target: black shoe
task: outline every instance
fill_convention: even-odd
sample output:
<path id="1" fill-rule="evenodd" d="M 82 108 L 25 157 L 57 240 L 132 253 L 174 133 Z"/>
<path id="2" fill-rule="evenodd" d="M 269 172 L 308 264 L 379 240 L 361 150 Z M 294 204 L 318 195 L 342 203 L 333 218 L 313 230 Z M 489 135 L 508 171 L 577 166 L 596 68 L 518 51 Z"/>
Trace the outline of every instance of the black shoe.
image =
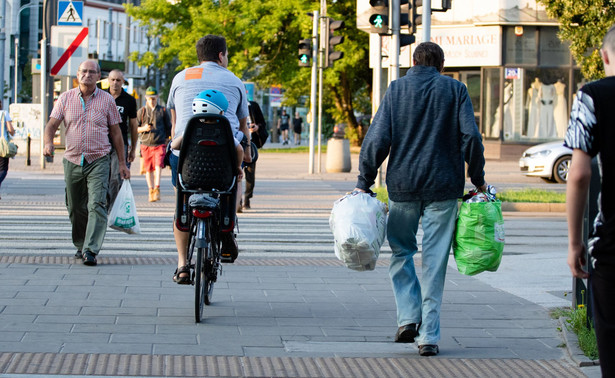
<path id="1" fill-rule="evenodd" d="M 439 349 L 437 345 L 426 344 L 424 345 L 419 345 L 419 355 L 422 356 L 434 356 L 438 354 L 439 353 Z"/>
<path id="2" fill-rule="evenodd" d="M 225 232 L 220 234 L 222 244 L 221 253 L 221 262 L 226 263 L 233 263 L 238 256 L 238 248 L 233 231 L 229 232 Z"/>
<path id="3" fill-rule="evenodd" d="M 94 254 L 90 251 L 86 251 L 83 255 L 83 257 L 84 265 L 91 266 L 96 266 L 97 264 L 96 255 Z"/>
<path id="4" fill-rule="evenodd" d="M 395 342 L 402 343 L 413 343 L 416 336 L 418 336 L 418 329 L 417 324 L 413 323 L 399 327 L 399 328 L 395 336 Z"/>
<path id="5" fill-rule="evenodd" d="M 249 209 L 251 208 L 250 203 L 250 199 L 246 198 L 243 204 L 243 209 Z"/>
<path id="6" fill-rule="evenodd" d="M 83 259 L 83 255 L 81 250 L 78 250 L 74 255 L 75 259 Z"/>

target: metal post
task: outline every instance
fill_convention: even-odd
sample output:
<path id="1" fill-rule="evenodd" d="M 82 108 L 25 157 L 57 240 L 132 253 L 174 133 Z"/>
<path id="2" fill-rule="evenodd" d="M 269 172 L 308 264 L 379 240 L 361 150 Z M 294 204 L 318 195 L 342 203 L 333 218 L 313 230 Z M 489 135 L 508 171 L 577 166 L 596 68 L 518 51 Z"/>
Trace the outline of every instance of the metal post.
<path id="1" fill-rule="evenodd" d="M 42 107 L 40 141 L 40 163 L 41 169 L 45 169 L 44 145 L 45 124 L 46 124 L 48 110 L 47 105 L 47 82 L 46 78 L 47 72 L 47 40 L 45 36 L 41 40 L 41 47 L 40 45 L 41 53 L 41 81 L 41 93 L 40 98 Z"/>
<path id="2" fill-rule="evenodd" d="M 430 40 L 431 18 L 431 2 L 432 1 L 428 0 L 423 2 L 422 23 L 424 35 L 423 42 L 429 42 Z"/>
<path id="3" fill-rule="evenodd" d="M 389 7 L 390 15 L 391 34 L 390 41 L 389 51 L 390 73 L 390 81 L 398 80 L 399 76 L 399 45 L 400 23 L 400 0 L 391 0 L 391 6 Z"/>
<path id="4" fill-rule="evenodd" d="M 114 9 L 110 8 L 108 9 L 109 15 L 109 30 L 108 37 L 109 35 L 108 41 L 107 58 L 105 59 L 109 60 L 113 60 L 112 57 L 113 57 L 112 50 L 112 44 L 113 32 L 112 34 L 113 28 L 113 19 L 112 21 L 113 14 L 113 10 Z"/>
<path id="5" fill-rule="evenodd" d="M 377 34 L 376 42 L 374 45 L 374 51 L 370 54 L 376 55 L 375 66 L 374 64 L 373 73 L 372 86 L 373 90 L 372 97 L 372 121 L 376 113 L 380 104 L 381 98 L 382 62 L 382 36 Z M 375 187 L 380 188 L 382 184 L 382 169 L 379 167 L 377 176 L 375 182 Z"/>
<path id="6" fill-rule="evenodd" d="M 323 86 L 323 79 L 324 63 L 325 59 L 324 54 L 327 32 L 326 29 L 327 25 L 326 18 L 326 0 L 321 0 L 321 13 L 320 22 L 321 30 L 320 34 L 319 57 L 319 81 L 318 86 L 319 90 L 318 99 L 318 145 L 317 168 L 317 172 L 321 174 L 321 154 L 322 132 L 322 108 Z"/>
<path id="7" fill-rule="evenodd" d="M 317 80 L 318 52 L 319 40 L 318 42 L 319 11 L 313 11 L 312 52 L 312 62 L 311 81 L 310 104 L 310 110 L 311 118 L 309 132 L 309 151 L 308 174 L 314 174 L 314 143 L 316 115 Z"/>
<path id="8" fill-rule="evenodd" d="M 5 45 L 6 35 L 5 31 L 6 9 L 6 1 L 2 0 L 0 3 L 0 65 L 0 103 L 4 103 L 4 80 L 5 58 Z"/>
<path id="9" fill-rule="evenodd" d="M 17 36 L 15 39 L 15 49 L 14 70 L 14 103 L 17 103 L 18 91 L 18 73 L 19 51 L 19 39 Z"/>
<path id="10" fill-rule="evenodd" d="M 125 34 L 124 53 L 124 61 L 125 65 L 124 69 L 124 73 L 127 74 L 129 73 L 129 63 L 130 43 L 131 17 L 128 15 L 126 15 L 126 30 Z M 128 0 L 127 3 L 132 5 L 133 1 L 134 0 Z"/>

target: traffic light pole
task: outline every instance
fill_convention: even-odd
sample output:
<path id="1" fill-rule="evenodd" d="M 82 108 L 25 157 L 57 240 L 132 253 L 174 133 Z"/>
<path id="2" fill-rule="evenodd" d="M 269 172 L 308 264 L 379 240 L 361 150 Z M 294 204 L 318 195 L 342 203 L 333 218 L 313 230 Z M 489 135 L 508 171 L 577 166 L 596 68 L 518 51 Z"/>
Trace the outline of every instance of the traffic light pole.
<path id="1" fill-rule="evenodd" d="M 374 49 L 377 55 L 375 60 L 375 64 L 373 70 L 372 91 L 372 121 L 379 107 L 381 99 L 381 88 L 382 66 L 382 39 L 383 37 L 377 34 L 376 42 L 374 45 Z M 381 166 L 378 170 L 377 176 L 375 182 L 375 187 L 379 189 L 382 185 L 382 170 Z"/>
<path id="2" fill-rule="evenodd" d="M 326 41 L 328 35 L 327 30 L 327 21 L 326 17 L 327 11 L 326 0 L 321 0 L 321 10 L 322 14 L 319 18 L 320 24 L 320 37 L 318 67 L 318 109 L 318 137 L 317 160 L 317 172 L 321 174 L 321 154 L 322 132 L 322 117 L 323 83 L 323 75 L 325 60 L 324 53 Z"/>
<path id="3" fill-rule="evenodd" d="M 424 33 L 423 42 L 429 42 L 430 40 L 431 18 L 432 10 L 431 5 L 431 1 L 424 1 L 423 5 L 422 20 L 423 31 Z"/>
<path id="4" fill-rule="evenodd" d="M 400 0 L 391 0 L 389 9 L 390 13 L 390 18 L 391 32 L 389 52 L 390 72 L 390 76 L 389 74 L 390 81 L 397 80 L 399 77 L 399 53 L 400 17 Z"/>
<path id="5" fill-rule="evenodd" d="M 314 146 L 315 122 L 318 122 L 316 117 L 317 77 L 317 67 L 318 61 L 317 57 L 319 44 L 318 37 L 319 15 L 319 11 L 313 11 L 313 23 L 312 46 L 312 62 L 310 102 L 310 110 L 311 118 L 309 133 L 309 161 L 308 174 L 314 174 Z"/>

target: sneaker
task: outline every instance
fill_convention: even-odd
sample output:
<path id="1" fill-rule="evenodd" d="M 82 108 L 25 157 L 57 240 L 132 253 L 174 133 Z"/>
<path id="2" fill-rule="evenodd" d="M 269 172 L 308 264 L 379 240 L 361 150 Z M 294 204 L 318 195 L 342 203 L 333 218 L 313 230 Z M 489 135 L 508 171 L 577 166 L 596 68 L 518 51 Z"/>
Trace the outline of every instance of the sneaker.
<path id="1" fill-rule="evenodd" d="M 423 345 L 419 345 L 419 355 L 422 356 L 434 356 L 438 354 L 439 353 L 439 349 L 437 345 L 427 344 Z"/>
<path id="2" fill-rule="evenodd" d="M 90 251 L 85 251 L 85 253 L 83 255 L 84 265 L 91 266 L 96 266 L 97 264 L 96 255 Z"/>
<path id="3" fill-rule="evenodd" d="M 246 198 L 243 204 L 243 209 L 249 209 L 251 208 L 250 203 L 250 199 L 248 198 Z"/>
<path id="4" fill-rule="evenodd" d="M 155 202 L 156 200 L 155 201 L 154 189 L 150 188 L 149 191 L 149 197 L 148 201 L 151 202 Z"/>
<path id="5" fill-rule="evenodd" d="M 221 262 L 226 263 L 233 263 L 238 256 L 238 247 L 233 232 L 225 232 L 220 234 L 222 244 L 221 253 Z"/>
<path id="6" fill-rule="evenodd" d="M 399 327 L 396 333 L 395 338 L 395 342 L 400 343 L 413 343 L 416 336 L 418 336 L 418 329 L 417 324 L 413 323 Z"/>
<path id="7" fill-rule="evenodd" d="M 155 201 L 159 201 L 160 199 L 160 190 L 158 186 L 157 188 L 153 189 L 154 202 Z"/>
<path id="8" fill-rule="evenodd" d="M 75 254 L 74 255 L 75 258 L 78 259 L 83 259 L 83 254 L 81 250 L 77 250 Z"/>

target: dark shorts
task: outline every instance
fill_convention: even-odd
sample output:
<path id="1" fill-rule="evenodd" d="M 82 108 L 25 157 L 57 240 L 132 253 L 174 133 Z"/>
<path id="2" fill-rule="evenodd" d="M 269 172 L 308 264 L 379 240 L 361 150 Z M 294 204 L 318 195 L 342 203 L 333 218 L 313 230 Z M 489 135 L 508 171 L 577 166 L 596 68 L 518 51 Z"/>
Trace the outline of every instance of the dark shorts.
<path id="1" fill-rule="evenodd" d="M 289 130 L 289 125 L 287 124 L 283 124 L 280 126 L 280 130 Z"/>

